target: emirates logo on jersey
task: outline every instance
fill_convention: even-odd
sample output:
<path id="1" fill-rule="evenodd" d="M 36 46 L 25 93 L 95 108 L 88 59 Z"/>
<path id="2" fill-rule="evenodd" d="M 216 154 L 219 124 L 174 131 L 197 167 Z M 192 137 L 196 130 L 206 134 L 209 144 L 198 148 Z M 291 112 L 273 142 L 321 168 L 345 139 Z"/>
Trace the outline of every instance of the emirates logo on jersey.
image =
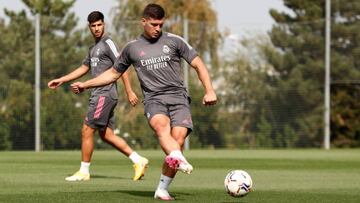
<path id="1" fill-rule="evenodd" d="M 168 54 L 170 52 L 170 48 L 166 45 L 164 45 L 163 48 L 163 53 Z"/>

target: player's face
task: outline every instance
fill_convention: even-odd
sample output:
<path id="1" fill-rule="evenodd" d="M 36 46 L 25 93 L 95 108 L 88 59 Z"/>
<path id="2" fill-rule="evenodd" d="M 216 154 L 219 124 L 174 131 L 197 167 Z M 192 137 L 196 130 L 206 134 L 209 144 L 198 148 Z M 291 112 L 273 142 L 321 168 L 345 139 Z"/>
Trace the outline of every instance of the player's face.
<path id="1" fill-rule="evenodd" d="M 95 39 L 101 38 L 104 33 L 104 26 L 105 26 L 103 21 L 101 20 L 97 20 L 99 21 L 96 21 L 90 24 L 89 25 L 90 30 Z"/>
<path id="2" fill-rule="evenodd" d="M 151 39 L 155 39 L 159 37 L 161 33 L 163 24 L 164 24 L 164 19 L 160 19 L 146 18 L 142 18 L 142 23 L 144 30 L 144 34 L 147 38 Z"/>

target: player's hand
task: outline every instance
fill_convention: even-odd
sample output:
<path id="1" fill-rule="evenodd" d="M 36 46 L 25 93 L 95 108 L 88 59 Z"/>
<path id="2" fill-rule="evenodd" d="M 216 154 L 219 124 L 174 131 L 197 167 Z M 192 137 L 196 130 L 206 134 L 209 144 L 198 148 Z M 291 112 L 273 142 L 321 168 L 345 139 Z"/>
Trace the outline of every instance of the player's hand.
<path id="1" fill-rule="evenodd" d="M 55 80 L 50 80 L 52 81 L 48 82 L 48 87 L 52 89 L 55 89 L 63 84 L 63 82 L 59 79 L 53 79 Z"/>
<path id="2" fill-rule="evenodd" d="M 127 95 L 129 103 L 133 106 L 136 106 L 138 104 L 139 100 L 136 94 L 132 91 L 128 92 L 127 91 Z"/>
<path id="3" fill-rule="evenodd" d="M 217 97 L 214 91 L 210 91 L 212 92 L 208 92 L 204 95 L 203 100 L 202 104 L 203 103 L 205 105 L 215 105 L 217 102 Z"/>
<path id="4" fill-rule="evenodd" d="M 73 83 L 70 85 L 73 93 L 78 94 L 79 94 L 85 90 L 84 86 L 82 82 L 76 82 L 74 83 Z"/>

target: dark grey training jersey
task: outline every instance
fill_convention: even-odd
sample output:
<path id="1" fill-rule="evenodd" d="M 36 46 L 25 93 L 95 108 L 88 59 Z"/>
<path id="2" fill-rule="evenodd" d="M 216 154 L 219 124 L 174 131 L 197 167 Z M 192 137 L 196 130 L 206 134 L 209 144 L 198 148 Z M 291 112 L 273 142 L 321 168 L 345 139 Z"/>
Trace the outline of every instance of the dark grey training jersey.
<path id="1" fill-rule="evenodd" d="M 118 48 L 109 36 L 104 36 L 101 40 L 89 48 L 88 56 L 84 59 L 83 64 L 90 68 L 92 77 L 96 77 L 107 70 L 107 69 L 111 68 L 119 55 Z M 92 95 L 109 95 L 114 99 L 118 99 L 117 91 L 117 87 L 116 82 L 104 86 L 93 88 L 91 92 Z"/>
<path id="2" fill-rule="evenodd" d="M 179 93 L 185 90 L 184 84 L 181 75 L 181 58 L 184 58 L 189 64 L 197 55 L 196 51 L 182 38 L 174 34 L 163 32 L 161 36 L 156 40 L 148 40 L 142 35 L 136 40 L 130 42 L 125 46 L 116 62 L 115 61 L 114 68 L 119 72 L 125 72 L 130 65 L 134 66 L 138 76 L 143 92 L 146 101 L 149 96 L 163 94 Z"/>

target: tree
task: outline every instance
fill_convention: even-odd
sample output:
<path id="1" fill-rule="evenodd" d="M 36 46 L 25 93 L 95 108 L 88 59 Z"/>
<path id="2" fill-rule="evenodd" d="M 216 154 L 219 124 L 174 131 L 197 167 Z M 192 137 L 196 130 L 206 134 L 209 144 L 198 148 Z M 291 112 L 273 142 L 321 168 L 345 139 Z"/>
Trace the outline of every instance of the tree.
<path id="1" fill-rule="evenodd" d="M 49 102 L 45 102 L 46 105 L 43 105 L 41 113 L 42 122 L 42 143 L 45 149 L 78 149 L 81 145 L 81 132 L 82 122 L 85 116 L 86 108 L 82 108 L 88 103 L 85 100 L 83 103 L 78 99 L 78 95 L 74 95 L 68 92 L 62 88 L 55 91 L 47 89 L 42 92 L 44 98 L 49 98 Z M 61 105 L 51 105 L 51 103 L 59 103 L 55 101 L 61 101 Z"/>
<path id="2" fill-rule="evenodd" d="M 0 85 L 1 90 L 6 90 L 4 96 L 4 102 L 0 102 L 5 111 L 1 113 L 8 117 L 2 129 L 7 129 L 11 136 L 12 146 L 13 149 L 33 149 L 34 147 L 34 96 L 33 86 L 34 82 L 34 30 L 33 17 L 29 17 L 24 9 L 18 13 L 5 9 L 6 17 L 10 19 L 8 25 L 1 21 L 4 28 L 2 33 L 2 37 L 0 53 L 5 57 L 1 60 L 0 67 L 1 74 L 0 78 L 7 82 Z M 85 35 L 79 30 L 76 29 L 77 20 L 74 13 L 68 12 L 75 1 L 45 0 L 22 0 L 32 14 L 41 13 L 41 49 L 42 53 L 41 90 L 47 89 L 47 82 L 51 79 L 62 75 L 79 66 L 87 51 L 87 46 L 84 46 L 84 42 L 88 39 L 89 34 Z M 42 96 L 42 105 L 41 114 L 46 116 L 42 118 L 42 140 L 44 149 L 69 147 L 74 148 L 77 142 L 73 145 L 60 138 L 53 144 L 50 140 L 54 134 L 48 132 L 58 132 L 62 131 L 68 135 L 74 135 L 74 131 L 68 133 L 66 129 L 74 129 L 79 124 L 70 121 L 81 116 L 80 111 L 76 110 L 75 103 L 87 99 L 84 97 L 76 97 L 77 101 L 65 85 L 64 94 L 59 89 L 61 97 L 56 97 L 45 92 Z M 66 128 L 59 124 L 56 128 L 56 124 L 67 123 Z M 56 115 L 50 114 L 51 111 L 57 113 Z M 67 118 L 70 122 L 62 122 Z M 68 140 L 73 140 L 73 136 Z M 49 129 L 50 125 L 54 128 Z M 73 102 L 72 106 L 69 102 Z"/>
<path id="3" fill-rule="evenodd" d="M 221 99 L 221 107 L 219 112 L 220 128 L 225 135 L 226 147 L 233 148 L 246 147 L 248 148 L 273 146 L 273 141 L 271 138 L 273 123 L 265 118 L 265 114 L 271 113 L 272 107 L 269 108 L 268 96 L 274 89 L 266 82 L 273 71 L 272 66 L 265 61 L 263 54 L 266 50 L 271 51 L 272 47 L 267 36 L 263 35 L 254 35 L 253 37 L 245 38 L 238 42 L 238 49 L 228 54 L 220 68 L 219 74 L 223 78 L 218 89 L 222 90 L 219 96 Z"/>
<path id="4" fill-rule="evenodd" d="M 274 118 L 277 123 L 283 124 L 275 129 L 273 136 L 280 137 L 285 135 L 285 128 L 290 129 L 297 134 L 298 138 L 295 142 L 295 146 L 321 146 L 323 138 L 323 123 L 324 59 L 325 1 L 320 0 L 310 1 L 284 0 L 284 5 L 292 11 L 291 14 L 283 12 L 281 13 L 275 10 L 271 10 L 270 14 L 277 23 L 269 34 L 272 42 L 278 51 L 276 55 L 272 54 L 267 56 L 268 62 L 273 65 L 276 72 L 276 77 L 272 77 L 272 86 L 277 88 L 274 95 L 268 99 L 272 104 L 276 105 L 274 110 L 278 112 Z M 358 30 L 359 26 L 357 15 L 360 4 L 358 1 L 351 0 L 346 2 L 332 1 L 332 7 L 337 9 L 332 11 L 332 58 L 331 62 L 332 66 L 331 76 L 333 80 L 346 80 L 349 78 L 359 78 L 359 33 L 354 30 Z M 335 140 L 344 138 L 342 136 L 359 135 L 359 130 L 357 127 L 347 128 L 351 133 L 340 133 L 337 129 L 340 120 L 348 122 L 348 126 L 354 126 L 358 120 L 336 119 L 346 115 L 346 106 L 331 106 L 336 114 L 332 114 L 332 134 L 333 144 L 340 143 Z M 351 96 L 346 89 L 338 88 L 334 88 L 331 94 L 332 103 L 335 104 L 341 103 L 355 105 L 358 100 L 357 96 Z M 350 97 L 344 97 L 340 95 L 347 95 Z M 336 20 L 343 20 L 340 23 Z M 347 101 L 338 101 L 343 99 Z"/>

